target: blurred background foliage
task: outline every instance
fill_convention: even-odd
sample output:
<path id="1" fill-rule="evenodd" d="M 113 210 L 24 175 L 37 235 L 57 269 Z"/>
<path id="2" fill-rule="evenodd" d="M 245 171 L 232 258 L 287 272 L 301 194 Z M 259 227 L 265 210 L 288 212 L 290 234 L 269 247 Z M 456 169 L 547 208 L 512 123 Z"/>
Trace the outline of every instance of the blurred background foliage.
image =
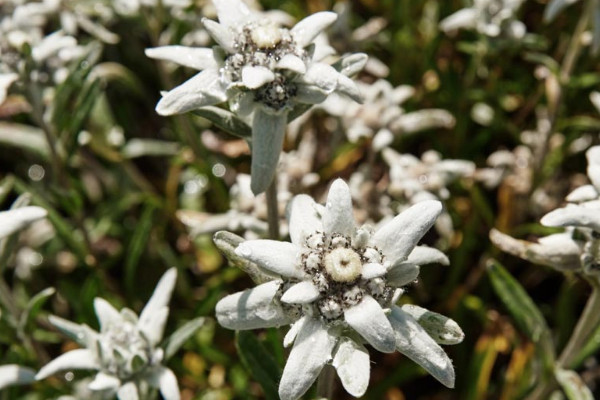
<path id="1" fill-rule="evenodd" d="M 185 34 L 198 27 L 205 2 L 196 0 L 198 20 L 177 21 L 162 7 L 143 9 L 137 16 L 113 18 L 107 28 L 120 37 L 119 43 L 96 46 L 82 59 L 71 65 L 67 79 L 57 87 L 53 103 L 52 130 L 43 127 L 31 93 L 14 93 L 0 108 L 0 207 L 7 210 L 17 198 L 48 209 L 50 226 L 35 224 L 27 233 L 4 242 L 0 252 L 3 292 L 11 298 L 13 310 L 4 307 L 0 324 L 0 361 L 36 367 L 74 346 L 49 327 L 45 317 L 50 313 L 97 328 L 93 298 L 101 296 L 117 306 L 140 310 L 164 270 L 175 265 L 181 273 L 171 305 L 167 333 L 198 315 L 213 317 L 215 303 L 224 295 L 253 285 L 245 273 L 228 265 L 213 244 L 211 234 L 191 235 L 178 216 L 178 209 L 213 214 L 226 212 L 230 207 L 229 190 L 239 172 L 249 173 L 250 158 L 246 144 L 191 113 L 163 119 L 153 110 L 161 92 L 191 76 L 192 71 L 159 63 L 144 56 L 144 48 L 181 41 Z M 372 378 L 366 399 L 519 399 L 526 393 L 539 369 L 540 339 L 526 330 L 531 321 L 521 324 L 493 289 L 487 270 L 502 274 L 499 264 L 489 267 L 492 256 L 506 268 L 529 295 L 549 327 L 556 349 L 564 347 L 590 290 L 585 282 L 501 253 L 490 244 L 487 233 L 494 227 L 520 238 L 535 238 L 551 231 L 538 223 L 540 216 L 559 204 L 570 189 L 585 181 L 585 159 L 577 141 L 598 144 L 600 116 L 587 96 L 600 87 L 600 63 L 584 48 L 566 85 L 553 125 L 550 147 L 538 164 L 528 165 L 533 183 L 523 189 L 515 178 L 490 189 L 475 181 L 453 183 L 447 204 L 455 229 L 447 250 L 451 265 L 423 267 L 419 281 L 402 299 L 452 317 L 466 331 L 463 344 L 445 348 L 455 362 L 457 389 L 445 389 L 403 355 L 372 353 Z M 525 1 L 519 13 L 530 34 L 518 42 L 491 41 L 478 33 L 462 31 L 451 37 L 438 30 L 438 21 L 464 6 L 463 1 L 349 0 L 349 28 L 354 29 L 374 20 L 385 27 L 362 43 L 349 42 L 348 36 L 331 34 L 331 44 L 341 53 L 360 50 L 378 59 L 389 68 L 388 80 L 394 85 L 413 85 L 416 93 L 404 106 L 407 110 L 442 107 L 457 118 L 454 129 L 435 129 L 395 139 L 393 149 L 416 155 L 433 148 L 447 158 L 473 160 L 481 169 L 492 152 L 522 145 L 521 131 L 536 130 L 541 106 L 550 104 L 544 72 L 561 63 L 582 9 L 580 4 L 570 8 L 549 25 L 541 21 L 546 0 Z M 257 371 L 280 371 L 286 358 L 280 330 L 236 334 L 209 320 L 169 365 L 177 374 L 184 399 L 252 399 L 272 396 L 272 387 L 258 385 Z M 313 169 L 321 179 L 309 193 L 319 199 L 334 177 L 347 178 L 369 157 L 368 142 L 347 143 L 337 132 L 324 128 L 327 119 L 320 110 L 311 116 L 319 147 Z M 72 382 L 83 375 L 77 372 L 0 393 L 0 399 L 46 399 L 69 393 Z M 283 9 L 298 20 L 313 12 L 340 7 L 333 0 L 262 0 L 264 9 Z M 22 329 L 16 331 L 13 324 L 36 294 L 51 286 L 57 291 L 34 309 Z M 600 371 L 595 355 L 582 362 L 581 375 L 591 388 L 598 386 Z M 488 124 L 479 124 L 472 116 L 476 104 L 488 105 L 493 114 Z M 552 196 L 549 207 L 533 207 L 530 201 L 540 187 Z M 377 181 L 388 174 L 379 155 L 375 155 Z M 298 142 L 289 139 L 285 149 L 294 149 Z M 431 233 L 424 242 L 435 243 L 435 233 Z M 368 82 L 374 78 L 365 73 L 358 78 Z M 47 134 L 56 145 L 48 146 Z M 337 399 L 347 396 L 339 389 Z M 263 352 L 270 357 L 254 358 Z"/>

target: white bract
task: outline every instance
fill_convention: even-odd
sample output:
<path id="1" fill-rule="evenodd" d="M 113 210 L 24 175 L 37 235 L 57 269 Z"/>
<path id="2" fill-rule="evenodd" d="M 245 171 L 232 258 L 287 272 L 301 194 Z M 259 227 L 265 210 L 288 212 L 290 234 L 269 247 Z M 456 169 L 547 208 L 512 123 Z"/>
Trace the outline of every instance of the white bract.
<path id="1" fill-rule="evenodd" d="M 254 288 L 225 297 L 217 304 L 216 313 L 220 325 L 232 329 L 252 329 L 292 324 L 284 340 L 284 346 L 293 345 L 280 382 L 279 393 L 283 400 L 298 399 L 308 390 L 326 364 L 330 363 L 335 367 L 345 389 L 354 396 L 362 396 L 367 389 L 370 373 L 369 355 L 363 344 L 368 343 L 379 351 L 390 353 L 398 350 L 422 366 L 447 387 L 453 387 L 455 377 L 452 362 L 437 343 L 459 343 L 464 335 L 455 322 L 431 312 L 411 306 L 395 306 L 402 293 L 402 287 L 414 281 L 419 273 L 419 265 L 438 262 L 448 263 L 446 256 L 437 249 L 415 245 L 428 230 L 442 210 L 439 201 L 426 201 L 413 206 L 373 233 L 369 227 L 356 228 L 349 188 L 342 180 L 336 180 L 330 189 L 325 207 L 318 205 L 307 195 L 296 196 L 292 202 L 289 223 L 291 243 L 268 240 L 249 240 L 237 246 L 236 254 L 250 261 L 275 278 Z"/>
<path id="2" fill-rule="evenodd" d="M 155 108 L 160 115 L 177 114 L 228 101 L 231 111 L 252 126 L 252 190 L 256 194 L 264 191 L 273 178 L 282 147 L 288 116 L 291 112 L 299 113 L 313 104 L 321 103 L 333 92 L 343 93 L 357 101 L 361 100 L 358 88 L 348 76 L 360 70 L 366 61 L 366 55 L 354 55 L 341 60 L 338 64 L 340 70 L 320 61 L 319 52 L 314 43 L 316 37 L 336 20 L 336 14 L 331 12 L 320 12 L 306 18 L 290 29 L 281 27 L 273 20 L 263 15 L 252 11 L 239 0 L 220 0 L 215 3 L 219 19 L 219 23 L 206 19 L 202 20 L 206 29 L 218 44 L 214 49 L 179 46 L 169 46 L 147 49 L 146 53 L 149 57 L 171 61 L 202 71 L 183 84 L 165 93 Z"/>
<path id="3" fill-rule="evenodd" d="M 462 9 L 447 17 L 440 22 L 440 29 L 446 32 L 451 32 L 461 29 L 473 29 L 482 34 L 491 37 L 497 37 L 503 35 L 515 39 L 520 39 L 526 34 L 526 28 L 524 24 L 516 18 L 516 14 L 521 5 L 524 0 L 474 0 L 473 6 Z"/>
<path id="4" fill-rule="evenodd" d="M 51 361 L 38 372 L 36 379 L 43 379 L 61 370 L 86 369 L 99 371 L 88 387 L 91 391 L 107 391 L 117 395 L 120 400 L 125 400 L 142 398 L 148 387 L 159 389 L 165 400 L 178 400 L 180 396 L 176 377 L 172 371 L 163 365 L 164 351 L 159 345 L 161 341 L 169 310 L 168 305 L 177 276 L 176 269 L 172 268 L 163 275 L 150 299 L 138 317 L 134 312 L 126 308 L 118 311 L 104 299 L 96 298 L 94 302 L 94 308 L 100 324 L 100 332 L 96 332 L 88 326 L 76 324 L 57 317 L 50 317 L 50 322 L 60 330 L 70 336 L 85 348 L 70 351 Z"/>

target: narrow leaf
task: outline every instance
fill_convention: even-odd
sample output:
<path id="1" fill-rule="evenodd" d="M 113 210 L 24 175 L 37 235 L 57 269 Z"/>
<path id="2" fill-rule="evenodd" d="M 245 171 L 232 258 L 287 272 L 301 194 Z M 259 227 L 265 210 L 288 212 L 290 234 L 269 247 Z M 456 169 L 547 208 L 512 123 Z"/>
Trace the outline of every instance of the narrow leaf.
<path id="1" fill-rule="evenodd" d="M 179 328 L 168 338 L 167 338 L 162 346 L 165 350 L 165 360 L 167 360 L 175 354 L 181 347 L 205 322 L 205 318 L 201 317 L 198 317 L 186 323 Z"/>
<path id="2" fill-rule="evenodd" d="M 221 129 L 235 136 L 245 139 L 249 139 L 252 134 L 250 126 L 245 123 L 231 112 L 214 106 L 207 106 L 193 111 L 193 114 L 208 120 Z"/>
<path id="3" fill-rule="evenodd" d="M 262 387 L 264 391 L 266 399 L 271 399 L 275 400 L 279 399 L 278 390 L 278 380 L 281 375 L 281 371 L 275 361 L 271 354 L 256 337 L 254 334 L 248 331 L 238 331 L 236 334 L 236 346 L 240 357 L 245 366 L 251 373 L 254 378 Z"/>
<path id="4" fill-rule="evenodd" d="M 555 357 L 555 352 L 550 331 L 545 320 L 540 311 L 521 285 L 502 265 L 495 260 L 491 260 L 488 264 L 488 272 L 491 282 L 496 293 L 510 312 L 519 328 L 525 333 L 532 342 L 539 343 L 538 350 L 538 354 L 544 366 L 544 371 L 547 373 L 553 369 Z"/>

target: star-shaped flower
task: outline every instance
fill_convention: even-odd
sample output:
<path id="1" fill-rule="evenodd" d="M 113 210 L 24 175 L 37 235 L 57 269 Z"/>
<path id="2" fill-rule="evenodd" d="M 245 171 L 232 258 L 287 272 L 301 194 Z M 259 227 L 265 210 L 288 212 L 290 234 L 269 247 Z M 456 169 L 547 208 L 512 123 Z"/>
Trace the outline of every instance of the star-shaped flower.
<path id="1" fill-rule="evenodd" d="M 59 371 L 74 369 L 86 369 L 99 371 L 88 387 L 94 391 L 108 391 L 114 393 L 122 400 L 144 398 L 143 394 L 148 385 L 159 390 L 165 400 L 178 400 L 180 396 L 176 377 L 172 371 L 163 365 L 164 351 L 160 345 L 169 311 L 168 304 L 177 277 L 176 269 L 172 268 L 163 275 L 150 299 L 138 317 L 134 312 L 126 308 L 118 311 L 104 299 L 96 298 L 94 302 L 94 308 L 100 324 L 100 332 L 96 332 L 88 326 L 76 324 L 57 317 L 50 317 L 50 322 L 85 348 L 72 350 L 51 361 L 38 372 L 36 379 L 43 379 Z"/>
<path id="2" fill-rule="evenodd" d="M 354 396 L 362 396 L 367 389 L 370 372 L 369 354 L 363 344 L 368 343 L 379 351 L 390 353 L 398 350 L 422 366 L 447 387 L 453 387 L 455 374 L 452 363 L 438 343 L 452 344 L 460 342 L 464 335 L 454 321 L 418 307 L 395 305 L 402 292 L 400 288 L 414 281 L 419 273 L 419 265 L 436 262 L 447 263 L 446 255 L 435 249 L 415 245 L 433 224 L 442 209 L 439 201 L 426 201 L 413 206 L 373 233 L 368 227 L 355 228 L 349 187 L 341 180 L 336 180 L 330 189 L 325 208 L 306 195 L 296 196 L 292 202 L 289 223 L 291 243 L 268 240 L 249 240 L 237 246 L 236 255 L 253 262 L 274 279 L 248 290 L 227 296 L 217 304 L 216 313 L 220 325 L 232 329 L 252 329 L 293 324 L 284 340 L 284 346 L 293 345 L 280 382 L 279 393 L 283 400 L 298 399 L 308 390 L 326 364 L 331 363 L 335 367 L 345 389 Z"/>
<path id="3" fill-rule="evenodd" d="M 362 100 L 358 88 L 348 76 L 360 70 L 366 61 L 366 55 L 352 55 L 338 63 L 339 71 L 331 65 L 321 62 L 314 41 L 319 34 L 336 20 L 336 14 L 331 12 L 320 12 L 303 19 L 291 29 L 281 27 L 272 19 L 252 11 L 239 0 L 220 0 L 215 3 L 219 21 L 203 20 L 206 29 L 218 44 L 215 48 L 197 48 L 181 46 L 169 46 L 147 49 L 146 53 L 149 57 L 171 61 L 202 71 L 192 78 L 163 95 L 156 108 L 160 115 L 172 115 L 228 101 L 230 109 L 252 127 L 252 190 L 256 194 L 264 191 L 272 180 L 282 147 L 288 117 L 291 112 L 300 112 L 311 105 L 323 102 L 329 94 L 336 92 L 346 95 L 357 101 Z"/>

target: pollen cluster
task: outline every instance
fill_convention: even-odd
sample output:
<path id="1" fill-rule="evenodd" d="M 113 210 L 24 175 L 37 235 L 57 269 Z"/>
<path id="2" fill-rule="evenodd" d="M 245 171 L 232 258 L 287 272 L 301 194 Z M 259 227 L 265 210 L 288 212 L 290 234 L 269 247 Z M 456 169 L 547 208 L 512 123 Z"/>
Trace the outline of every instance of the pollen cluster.
<path id="1" fill-rule="evenodd" d="M 365 295 L 369 295 L 385 307 L 389 306 L 393 293 L 393 288 L 387 285 L 384 277 L 380 276 L 369 278 L 363 274 L 365 264 L 378 264 L 383 265 L 385 258 L 379 249 L 374 246 L 361 246 L 352 243 L 351 238 L 338 234 L 326 235 L 320 231 L 306 238 L 305 249 L 301 257 L 302 267 L 306 273 L 310 275 L 312 282 L 318 290 L 320 295 L 318 299 L 313 302 L 311 311 L 329 321 L 342 319 L 345 310 L 359 303 Z"/>
<path id="2" fill-rule="evenodd" d="M 272 71 L 275 75 L 275 79 L 263 85 L 256 90 L 254 100 L 278 111 L 289 106 L 289 100 L 296 95 L 297 87 L 290 78 L 293 72 L 276 67 L 278 62 L 287 55 L 293 55 L 306 62 L 309 56 L 305 50 L 297 45 L 288 29 L 279 27 L 270 22 L 259 22 L 248 23 L 241 30 L 241 34 L 236 36 L 235 46 L 236 52 L 226 57 L 223 70 L 227 79 L 232 82 L 240 82 L 242 78 L 242 69 L 247 66 L 264 67 Z"/>

